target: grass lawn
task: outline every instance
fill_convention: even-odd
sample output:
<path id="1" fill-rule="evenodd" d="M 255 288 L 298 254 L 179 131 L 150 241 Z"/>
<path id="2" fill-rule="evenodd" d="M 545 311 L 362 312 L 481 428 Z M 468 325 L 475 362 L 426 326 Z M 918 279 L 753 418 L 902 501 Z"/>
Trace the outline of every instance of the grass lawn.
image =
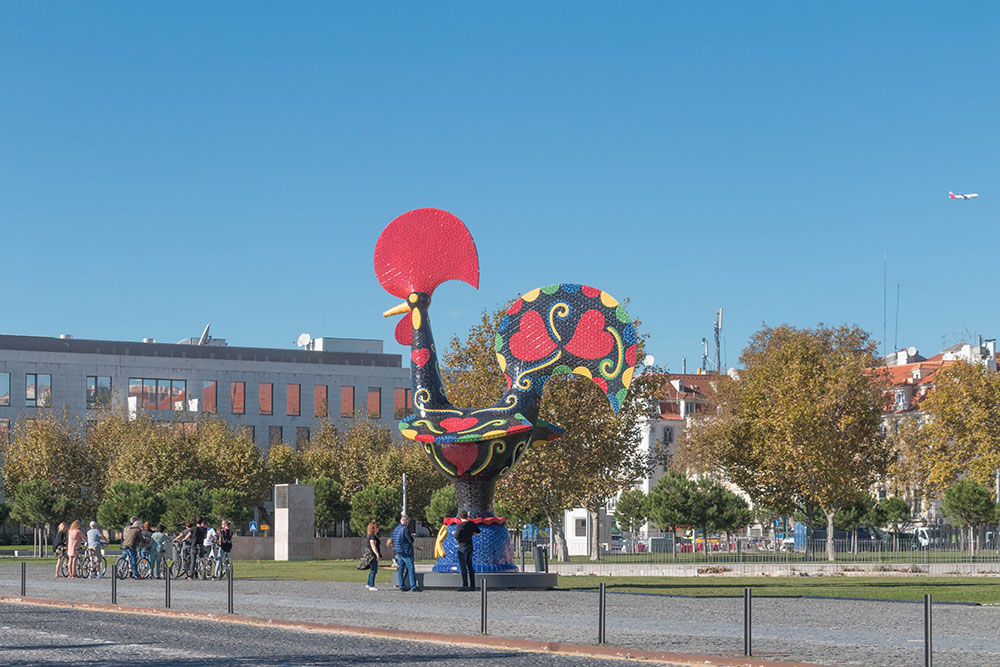
<path id="1" fill-rule="evenodd" d="M 922 600 L 925 593 L 930 593 L 936 601 L 967 602 L 1000 604 L 1000 578 L 982 577 L 937 577 L 889 575 L 891 576 L 756 577 L 701 576 L 697 577 L 619 577 L 563 576 L 559 577 L 559 589 L 597 589 L 599 583 L 604 582 L 608 591 L 699 596 L 725 596 L 742 597 L 744 588 L 751 587 L 755 596 L 810 596 Z M 236 578 L 290 580 L 336 581 L 364 583 L 367 579 L 367 571 L 356 570 L 356 561 L 306 561 L 302 562 L 236 561 L 234 572 Z M 381 566 L 378 581 L 389 581 L 391 570 Z"/>

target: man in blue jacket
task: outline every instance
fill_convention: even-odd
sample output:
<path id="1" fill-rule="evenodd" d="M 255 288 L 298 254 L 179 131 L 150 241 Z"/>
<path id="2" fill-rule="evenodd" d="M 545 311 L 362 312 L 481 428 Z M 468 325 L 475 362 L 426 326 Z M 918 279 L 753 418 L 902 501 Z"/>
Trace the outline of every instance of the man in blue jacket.
<path id="1" fill-rule="evenodd" d="M 400 591 L 419 591 L 416 582 L 414 563 L 414 548 L 413 543 L 414 539 L 408 528 L 410 521 L 406 514 L 402 514 L 399 523 L 393 531 L 393 551 L 396 556 L 399 568 L 398 573 L 399 587 Z M 408 585 L 406 580 L 408 577 Z"/>

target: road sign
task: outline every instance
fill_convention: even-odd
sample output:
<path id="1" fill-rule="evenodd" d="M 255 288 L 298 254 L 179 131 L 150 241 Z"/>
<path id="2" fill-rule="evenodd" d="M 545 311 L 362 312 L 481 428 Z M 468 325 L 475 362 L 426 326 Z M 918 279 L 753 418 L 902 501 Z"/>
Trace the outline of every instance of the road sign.
<path id="1" fill-rule="evenodd" d="M 261 526 L 261 530 L 266 531 L 270 529 L 270 525 L 266 524 L 262 524 Z"/>
<path id="2" fill-rule="evenodd" d="M 251 521 L 249 525 L 249 531 L 253 533 L 258 532 L 258 526 L 257 522 L 253 521 Z"/>

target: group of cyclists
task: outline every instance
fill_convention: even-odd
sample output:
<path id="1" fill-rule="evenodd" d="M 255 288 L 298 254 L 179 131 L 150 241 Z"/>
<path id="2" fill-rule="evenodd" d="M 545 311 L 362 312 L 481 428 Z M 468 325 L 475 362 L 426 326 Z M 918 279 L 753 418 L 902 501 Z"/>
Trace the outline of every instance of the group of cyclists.
<path id="1" fill-rule="evenodd" d="M 123 529 L 122 552 L 114 568 L 114 575 L 119 578 L 133 578 L 142 579 L 186 576 L 190 580 L 198 578 L 215 579 L 228 575 L 232 568 L 231 553 L 234 532 L 230 520 L 222 521 L 218 530 L 210 526 L 203 517 L 196 522 L 187 522 L 184 529 L 172 537 L 163 524 L 154 528 L 149 521 L 142 521 L 137 517 L 131 517 Z M 60 523 L 53 544 L 57 559 L 55 576 L 103 578 L 107 567 L 102 551 L 108 541 L 94 520 L 85 536 L 78 521 L 73 521 L 67 530 L 66 523 Z M 175 556 L 169 566 L 167 560 L 172 545 Z"/>

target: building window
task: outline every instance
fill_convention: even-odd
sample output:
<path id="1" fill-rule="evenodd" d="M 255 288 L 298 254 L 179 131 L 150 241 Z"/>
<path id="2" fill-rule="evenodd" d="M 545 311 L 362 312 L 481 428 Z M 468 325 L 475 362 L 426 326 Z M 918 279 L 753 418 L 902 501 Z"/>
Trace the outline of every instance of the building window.
<path id="1" fill-rule="evenodd" d="M 10 434 L 10 426 L 11 420 L 8 418 L 0 418 L 0 445 L 5 445 L 9 444 Z"/>
<path id="2" fill-rule="evenodd" d="M 406 400 L 407 394 L 407 389 L 403 388 L 394 388 L 394 419 L 401 419 L 406 416 L 408 407 Z"/>
<path id="3" fill-rule="evenodd" d="M 303 447 L 309 445 L 310 435 L 310 431 L 309 427 L 296 427 L 296 439 L 295 443 L 297 448 Z"/>
<path id="4" fill-rule="evenodd" d="M 187 381 L 181 380 L 140 378 L 129 378 L 129 398 L 135 398 L 142 410 L 185 411 L 189 408 L 186 391 Z"/>
<path id="5" fill-rule="evenodd" d="M 202 411 L 208 413 L 216 413 L 217 409 L 217 382 L 213 380 L 214 381 L 203 381 L 202 386 Z"/>
<path id="6" fill-rule="evenodd" d="M 259 414 L 264 415 L 271 415 L 273 407 L 273 383 L 259 383 Z"/>
<path id="7" fill-rule="evenodd" d="M 669 427 L 664 427 L 663 434 L 662 443 L 667 445 L 672 444 L 674 440 L 673 433 L 673 429 Z"/>
<path id="8" fill-rule="evenodd" d="M 354 417 L 355 413 L 354 404 L 354 386 L 343 386 L 341 389 L 341 417 Z"/>
<path id="9" fill-rule="evenodd" d="M 110 376 L 87 376 L 87 388 L 86 399 L 87 409 L 94 409 L 105 408 L 109 406 L 111 401 L 111 392 L 112 382 Z"/>
<path id="10" fill-rule="evenodd" d="M 241 381 L 231 383 L 231 391 L 232 413 L 235 414 L 245 414 L 245 383 Z"/>
<path id="11" fill-rule="evenodd" d="M 328 389 L 327 385 L 314 385 L 314 396 L 313 407 L 314 417 L 326 417 L 328 414 L 328 401 L 327 397 L 328 393 Z"/>
<path id="12" fill-rule="evenodd" d="M 575 521 L 575 537 L 586 537 L 587 533 L 586 526 L 586 519 L 576 518 Z"/>
<path id="13" fill-rule="evenodd" d="M 282 443 L 282 426 L 270 426 L 268 432 L 268 442 L 269 446 L 273 446 L 278 445 Z"/>
<path id="14" fill-rule="evenodd" d="M 286 390 L 286 414 L 290 416 L 300 416 L 300 384 L 288 384 Z"/>
<path id="15" fill-rule="evenodd" d="M 369 418 L 376 419 L 381 419 L 381 388 L 377 387 L 369 387 L 367 397 L 367 413 Z"/>
<path id="16" fill-rule="evenodd" d="M 0 373 L 0 406 L 10 406 L 10 373 Z"/>
<path id="17" fill-rule="evenodd" d="M 26 389 L 25 398 L 27 407 L 51 407 L 52 403 L 52 395 L 51 374 L 26 374 Z"/>

